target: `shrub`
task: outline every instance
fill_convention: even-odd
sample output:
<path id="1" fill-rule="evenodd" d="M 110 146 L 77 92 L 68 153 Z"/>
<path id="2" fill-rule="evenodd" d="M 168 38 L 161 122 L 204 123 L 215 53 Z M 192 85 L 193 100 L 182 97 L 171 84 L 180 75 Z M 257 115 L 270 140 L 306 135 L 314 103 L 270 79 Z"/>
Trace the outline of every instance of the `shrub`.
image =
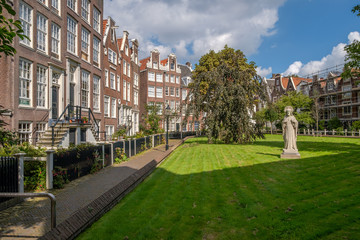
<path id="1" fill-rule="evenodd" d="M 351 127 L 352 131 L 356 131 L 360 130 L 360 120 L 356 121 L 355 120 L 352 124 L 352 129 Z"/>
<path id="2" fill-rule="evenodd" d="M 64 169 L 57 167 L 57 168 L 53 170 L 53 188 L 57 189 L 61 189 L 65 186 L 63 185 L 69 182 L 67 173 L 66 169 Z"/>
<path id="3" fill-rule="evenodd" d="M 342 125 L 340 120 L 336 117 L 335 117 L 331 119 L 330 119 L 328 123 L 328 127 L 330 131 L 331 130 L 335 129 L 335 130 L 340 127 L 342 126 L 340 125 Z"/>
<path id="4" fill-rule="evenodd" d="M 90 173 L 92 174 L 97 172 L 101 170 L 103 164 L 102 163 L 102 158 L 101 160 L 100 155 L 98 151 L 93 152 L 94 162 L 91 168 Z"/>
<path id="5" fill-rule="evenodd" d="M 343 127 L 340 127 L 336 128 L 335 132 L 336 130 L 336 135 L 344 135 L 344 128 Z"/>
<path id="6" fill-rule="evenodd" d="M 123 149 L 124 148 L 117 147 L 115 150 L 115 154 L 116 158 L 114 159 L 115 163 L 120 163 L 128 160 L 128 158 L 125 153 Z"/>
<path id="7" fill-rule="evenodd" d="M 46 186 L 46 162 L 36 161 L 25 161 L 24 166 L 24 187 L 26 191 L 38 191 L 45 190 Z"/>

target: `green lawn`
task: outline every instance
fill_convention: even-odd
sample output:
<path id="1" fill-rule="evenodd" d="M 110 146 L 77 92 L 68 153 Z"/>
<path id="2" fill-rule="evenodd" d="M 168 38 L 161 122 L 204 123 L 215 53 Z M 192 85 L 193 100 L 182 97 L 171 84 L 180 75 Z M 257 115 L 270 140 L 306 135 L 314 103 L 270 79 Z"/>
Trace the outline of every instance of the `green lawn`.
<path id="1" fill-rule="evenodd" d="M 247 145 L 206 144 L 206 138 L 191 139 L 178 149 L 146 180 L 114 208 L 81 235 L 79 239 L 217 239 L 360 239 L 360 139 L 298 137 L 298 147 L 302 159 L 292 160 L 279 159 L 283 144 L 281 136 L 266 135 L 266 139 Z"/>

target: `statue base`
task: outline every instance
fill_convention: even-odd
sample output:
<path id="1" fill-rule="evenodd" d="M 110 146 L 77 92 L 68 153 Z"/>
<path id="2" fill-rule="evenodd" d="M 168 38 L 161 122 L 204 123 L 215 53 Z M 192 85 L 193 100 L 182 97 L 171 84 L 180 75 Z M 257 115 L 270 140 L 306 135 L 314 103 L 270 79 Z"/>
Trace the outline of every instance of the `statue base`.
<path id="1" fill-rule="evenodd" d="M 299 153 L 300 152 L 294 151 L 286 151 L 284 150 L 282 154 L 281 153 L 280 158 L 289 159 L 300 159 L 301 157 Z"/>

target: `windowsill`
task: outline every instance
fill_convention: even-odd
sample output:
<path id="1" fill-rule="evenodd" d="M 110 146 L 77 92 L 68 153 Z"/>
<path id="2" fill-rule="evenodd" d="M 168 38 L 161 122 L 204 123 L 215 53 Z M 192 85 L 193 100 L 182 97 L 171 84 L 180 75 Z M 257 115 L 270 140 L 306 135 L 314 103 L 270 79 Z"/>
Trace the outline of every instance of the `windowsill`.
<path id="1" fill-rule="evenodd" d="M 27 48 L 27 49 L 32 51 L 35 52 L 35 49 L 34 48 L 30 46 L 20 42 L 19 45 L 25 48 Z"/>
<path id="2" fill-rule="evenodd" d="M 67 52 L 68 53 L 75 57 L 79 59 L 80 57 L 75 54 L 76 53 L 70 52 L 68 49 Z"/>
<path id="3" fill-rule="evenodd" d="M 58 61 L 56 62 L 62 63 L 62 61 L 56 58 L 51 56 L 51 58 L 50 56 L 51 60 Z"/>
<path id="4" fill-rule="evenodd" d="M 46 57 L 50 57 L 49 58 L 51 57 L 45 52 L 41 50 L 37 49 L 36 51 L 37 53 Z"/>
<path id="5" fill-rule="evenodd" d="M 88 19 L 86 19 L 81 16 L 81 18 L 91 29 L 92 27 Z M 90 17 L 90 12 L 89 15 Z"/>
<path id="6" fill-rule="evenodd" d="M 49 111 L 50 111 L 50 109 L 46 107 L 36 107 L 35 110 Z"/>
<path id="7" fill-rule="evenodd" d="M 19 105 L 18 108 L 21 109 L 34 110 L 35 108 L 30 106 L 24 105 Z"/>
<path id="8" fill-rule="evenodd" d="M 81 60 L 89 65 L 93 65 L 91 63 L 84 59 L 82 57 Z"/>

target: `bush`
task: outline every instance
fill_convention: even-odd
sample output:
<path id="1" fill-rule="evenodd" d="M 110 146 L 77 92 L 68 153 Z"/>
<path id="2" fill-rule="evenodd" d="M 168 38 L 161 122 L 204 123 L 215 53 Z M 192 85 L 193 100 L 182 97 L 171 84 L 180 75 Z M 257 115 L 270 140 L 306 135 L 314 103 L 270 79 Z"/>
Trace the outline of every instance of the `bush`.
<path id="1" fill-rule="evenodd" d="M 344 135 L 344 128 L 343 127 L 340 127 L 336 128 L 335 132 L 336 130 L 336 135 Z"/>
<path id="2" fill-rule="evenodd" d="M 45 190 L 46 186 L 46 162 L 36 161 L 25 161 L 24 166 L 24 187 L 26 191 L 40 191 Z"/>
<path id="3" fill-rule="evenodd" d="M 341 122 L 337 117 L 333 117 L 335 118 L 330 119 L 328 123 L 328 127 L 330 131 L 331 130 L 335 129 L 335 130 L 342 126 Z"/>
<path id="4" fill-rule="evenodd" d="M 128 158 L 125 153 L 123 149 L 124 148 L 117 147 L 115 150 L 115 160 L 114 158 L 115 163 L 120 163 L 128 160 Z"/>
<path id="5" fill-rule="evenodd" d="M 325 128 L 325 122 L 326 121 L 322 120 L 320 122 L 319 120 L 318 128 L 319 126 L 319 130 L 324 130 Z"/>
<path id="6" fill-rule="evenodd" d="M 352 128 L 351 126 L 352 131 L 356 131 L 360 130 L 360 120 L 356 121 L 355 120 L 352 124 Z"/>
<path id="7" fill-rule="evenodd" d="M 53 188 L 56 189 L 61 189 L 65 186 L 63 185 L 69 182 L 67 173 L 66 169 L 64 169 L 57 167 L 57 168 L 53 170 Z"/>
<path id="8" fill-rule="evenodd" d="M 27 154 L 25 155 L 28 157 L 41 157 L 46 156 L 45 149 L 46 148 L 36 147 L 32 145 L 27 142 L 25 142 L 20 145 L 16 145 L 4 144 L 6 145 L 2 148 L 0 148 L 0 156 L 12 156 L 17 153 L 23 152 Z"/>

